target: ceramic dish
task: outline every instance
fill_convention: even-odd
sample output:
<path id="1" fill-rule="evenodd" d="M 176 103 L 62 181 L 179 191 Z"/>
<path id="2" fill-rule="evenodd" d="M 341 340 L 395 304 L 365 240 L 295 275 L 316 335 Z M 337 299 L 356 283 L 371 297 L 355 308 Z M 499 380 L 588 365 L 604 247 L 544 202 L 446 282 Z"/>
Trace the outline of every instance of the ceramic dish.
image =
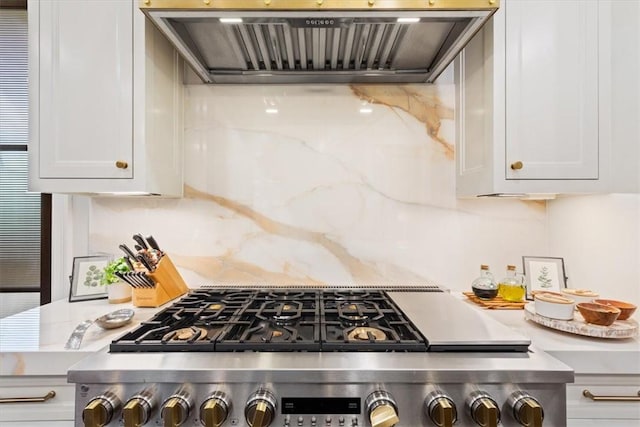
<path id="1" fill-rule="evenodd" d="M 539 292 L 534 295 L 535 312 L 539 315 L 553 319 L 566 320 L 572 320 L 574 315 L 574 310 L 575 304 L 574 300 L 561 295 L 562 294 L 547 292 Z"/>
<path id="2" fill-rule="evenodd" d="M 562 290 L 562 294 L 566 297 L 573 299 L 576 303 L 589 302 L 593 301 L 593 299 L 599 298 L 599 294 L 595 292 L 589 290 L 583 289 L 574 289 L 568 288 Z"/>

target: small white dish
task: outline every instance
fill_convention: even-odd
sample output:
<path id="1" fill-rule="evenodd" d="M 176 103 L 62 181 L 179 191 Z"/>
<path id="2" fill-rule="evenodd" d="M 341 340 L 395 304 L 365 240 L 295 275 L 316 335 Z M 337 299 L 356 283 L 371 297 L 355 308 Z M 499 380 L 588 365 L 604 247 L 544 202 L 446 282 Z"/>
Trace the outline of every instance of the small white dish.
<path id="1" fill-rule="evenodd" d="M 536 314 L 552 319 L 563 320 L 572 320 L 574 316 L 575 302 L 574 300 L 557 293 L 536 293 L 534 297 L 534 305 Z"/>
<path id="2" fill-rule="evenodd" d="M 600 297 L 598 293 L 589 290 L 583 289 L 575 289 L 567 288 L 562 290 L 562 294 L 567 297 L 574 300 L 576 303 L 591 302 L 595 299 Z"/>

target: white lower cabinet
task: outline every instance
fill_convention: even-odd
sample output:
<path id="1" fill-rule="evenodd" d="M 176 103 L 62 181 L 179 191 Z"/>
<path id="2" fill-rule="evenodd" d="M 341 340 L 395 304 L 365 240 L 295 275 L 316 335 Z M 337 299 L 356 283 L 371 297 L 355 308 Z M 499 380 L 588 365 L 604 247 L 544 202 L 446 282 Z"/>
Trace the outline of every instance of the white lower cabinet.
<path id="1" fill-rule="evenodd" d="M 587 390 L 595 396 L 606 396 L 635 397 L 640 399 L 638 395 L 640 391 L 640 375 L 593 375 L 575 374 L 575 383 L 567 385 L 567 408 L 568 426 L 600 426 L 604 425 L 626 427 L 637 427 L 640 423 L 640 401 L 594 401 L 584 396 L 582 391 Z"/>
<path id="2" fill-rule="evenodd" d="M 43 402 L 23 403 L 0 403 L 0 427 L 25 426 L 36 426 L 43 425 L 58 427 L 73 425 L 75 392 L 74 384 L 69 384 L 65 376 L 11 376 L 9 377 L 1 377 L 0 394 L 0 399 L 42 397 L 53 391 L 55 396 Z"/>

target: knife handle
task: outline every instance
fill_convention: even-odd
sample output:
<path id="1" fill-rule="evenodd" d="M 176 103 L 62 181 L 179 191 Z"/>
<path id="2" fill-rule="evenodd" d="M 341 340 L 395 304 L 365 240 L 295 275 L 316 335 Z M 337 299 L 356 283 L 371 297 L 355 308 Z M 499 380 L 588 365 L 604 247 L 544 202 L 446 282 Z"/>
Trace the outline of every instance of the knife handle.
<path id="1" fill-rule="evenodd" d="M 142 249 L 149 249 L 149 246 L 146 241 L 142 234 L 139 233 L 132 236 L 136 243 L 141 246 Z"/>
<path id="2" fill-rule="evenodd" d="M 136 255 L 126 244 L 122 244 L 118 246 L 129 258 L 136 259 Z"/>
<path id="3" fill-rule="evenodd" d="M 154 268 L 146 257 L 144 253 L 142 252 L 136 256 L 136 259 L 150 272 L 154 271 Z"/>
<path id="4" fill-rule="evenodd" d="M 162 252 L 157 242 L 153 236 L 151 235 L 150 235 L 146 237 L 146 240 L 150 247 L 160 252 L 161 253 Z"/>

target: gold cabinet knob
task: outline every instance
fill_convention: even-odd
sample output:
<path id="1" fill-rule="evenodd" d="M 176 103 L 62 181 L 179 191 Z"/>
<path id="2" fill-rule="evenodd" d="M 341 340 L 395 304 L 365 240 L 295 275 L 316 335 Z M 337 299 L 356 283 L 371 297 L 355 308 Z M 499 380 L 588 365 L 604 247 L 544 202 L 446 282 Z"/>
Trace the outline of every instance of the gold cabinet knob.
<path id="1" fill-rule="evenodd" d="M 430 394 L 425 402 L 427 414 L 434 424 L 440 427 L 452 427 L 457 420 L 457 410 L 455 405 L 451 398 L 438 389 Z"/>
<path id="2" fill-rule="evenodd" d="M 476 392 L 470 397 L 469 406 L 471 417 L 475 422 L 478 425 L 482 427 L 497 427 L 500 420 L 500 411 L 496 402 L 485 392 Z"/>
<path id="3" fill-rule="evenodd" d="M 225 394 L 221 392 L 216 392 L 204 401 L 200 408 L 200 419 L 205 427 L 219 427 L 224 423 L 228 415 L 230 403 Z"/>
<path id="4" fill-rule="evenodd" d="M 128 163 L 125 161 L 119 160 L 115 162 L 115 166 L 120 169 L 127 169 L 128 167 Z"/>
<path id="5" fill-rule="evenodd" d="M 189 405 L 183 398 L 175 396 L 166 400 L 162 407 L 161 416 L 163 420 L 163 427 L 177 427 L 183 424 L 189 416 Z"/>
<path id="6" fill-rule="evenodd" d="M 399 417 L 394 407 L 388 404 L 382 404 L 371 411 L 369 418 L 372 427 L 394 427 L 399 421 Z"/>
<path id="7" fill-rule="evenodd" d="M 516 161 L 510 165 L 510 168 L 513 170 L 521 170 L 523 167 L 524 166 L 522 161 Z"/>

